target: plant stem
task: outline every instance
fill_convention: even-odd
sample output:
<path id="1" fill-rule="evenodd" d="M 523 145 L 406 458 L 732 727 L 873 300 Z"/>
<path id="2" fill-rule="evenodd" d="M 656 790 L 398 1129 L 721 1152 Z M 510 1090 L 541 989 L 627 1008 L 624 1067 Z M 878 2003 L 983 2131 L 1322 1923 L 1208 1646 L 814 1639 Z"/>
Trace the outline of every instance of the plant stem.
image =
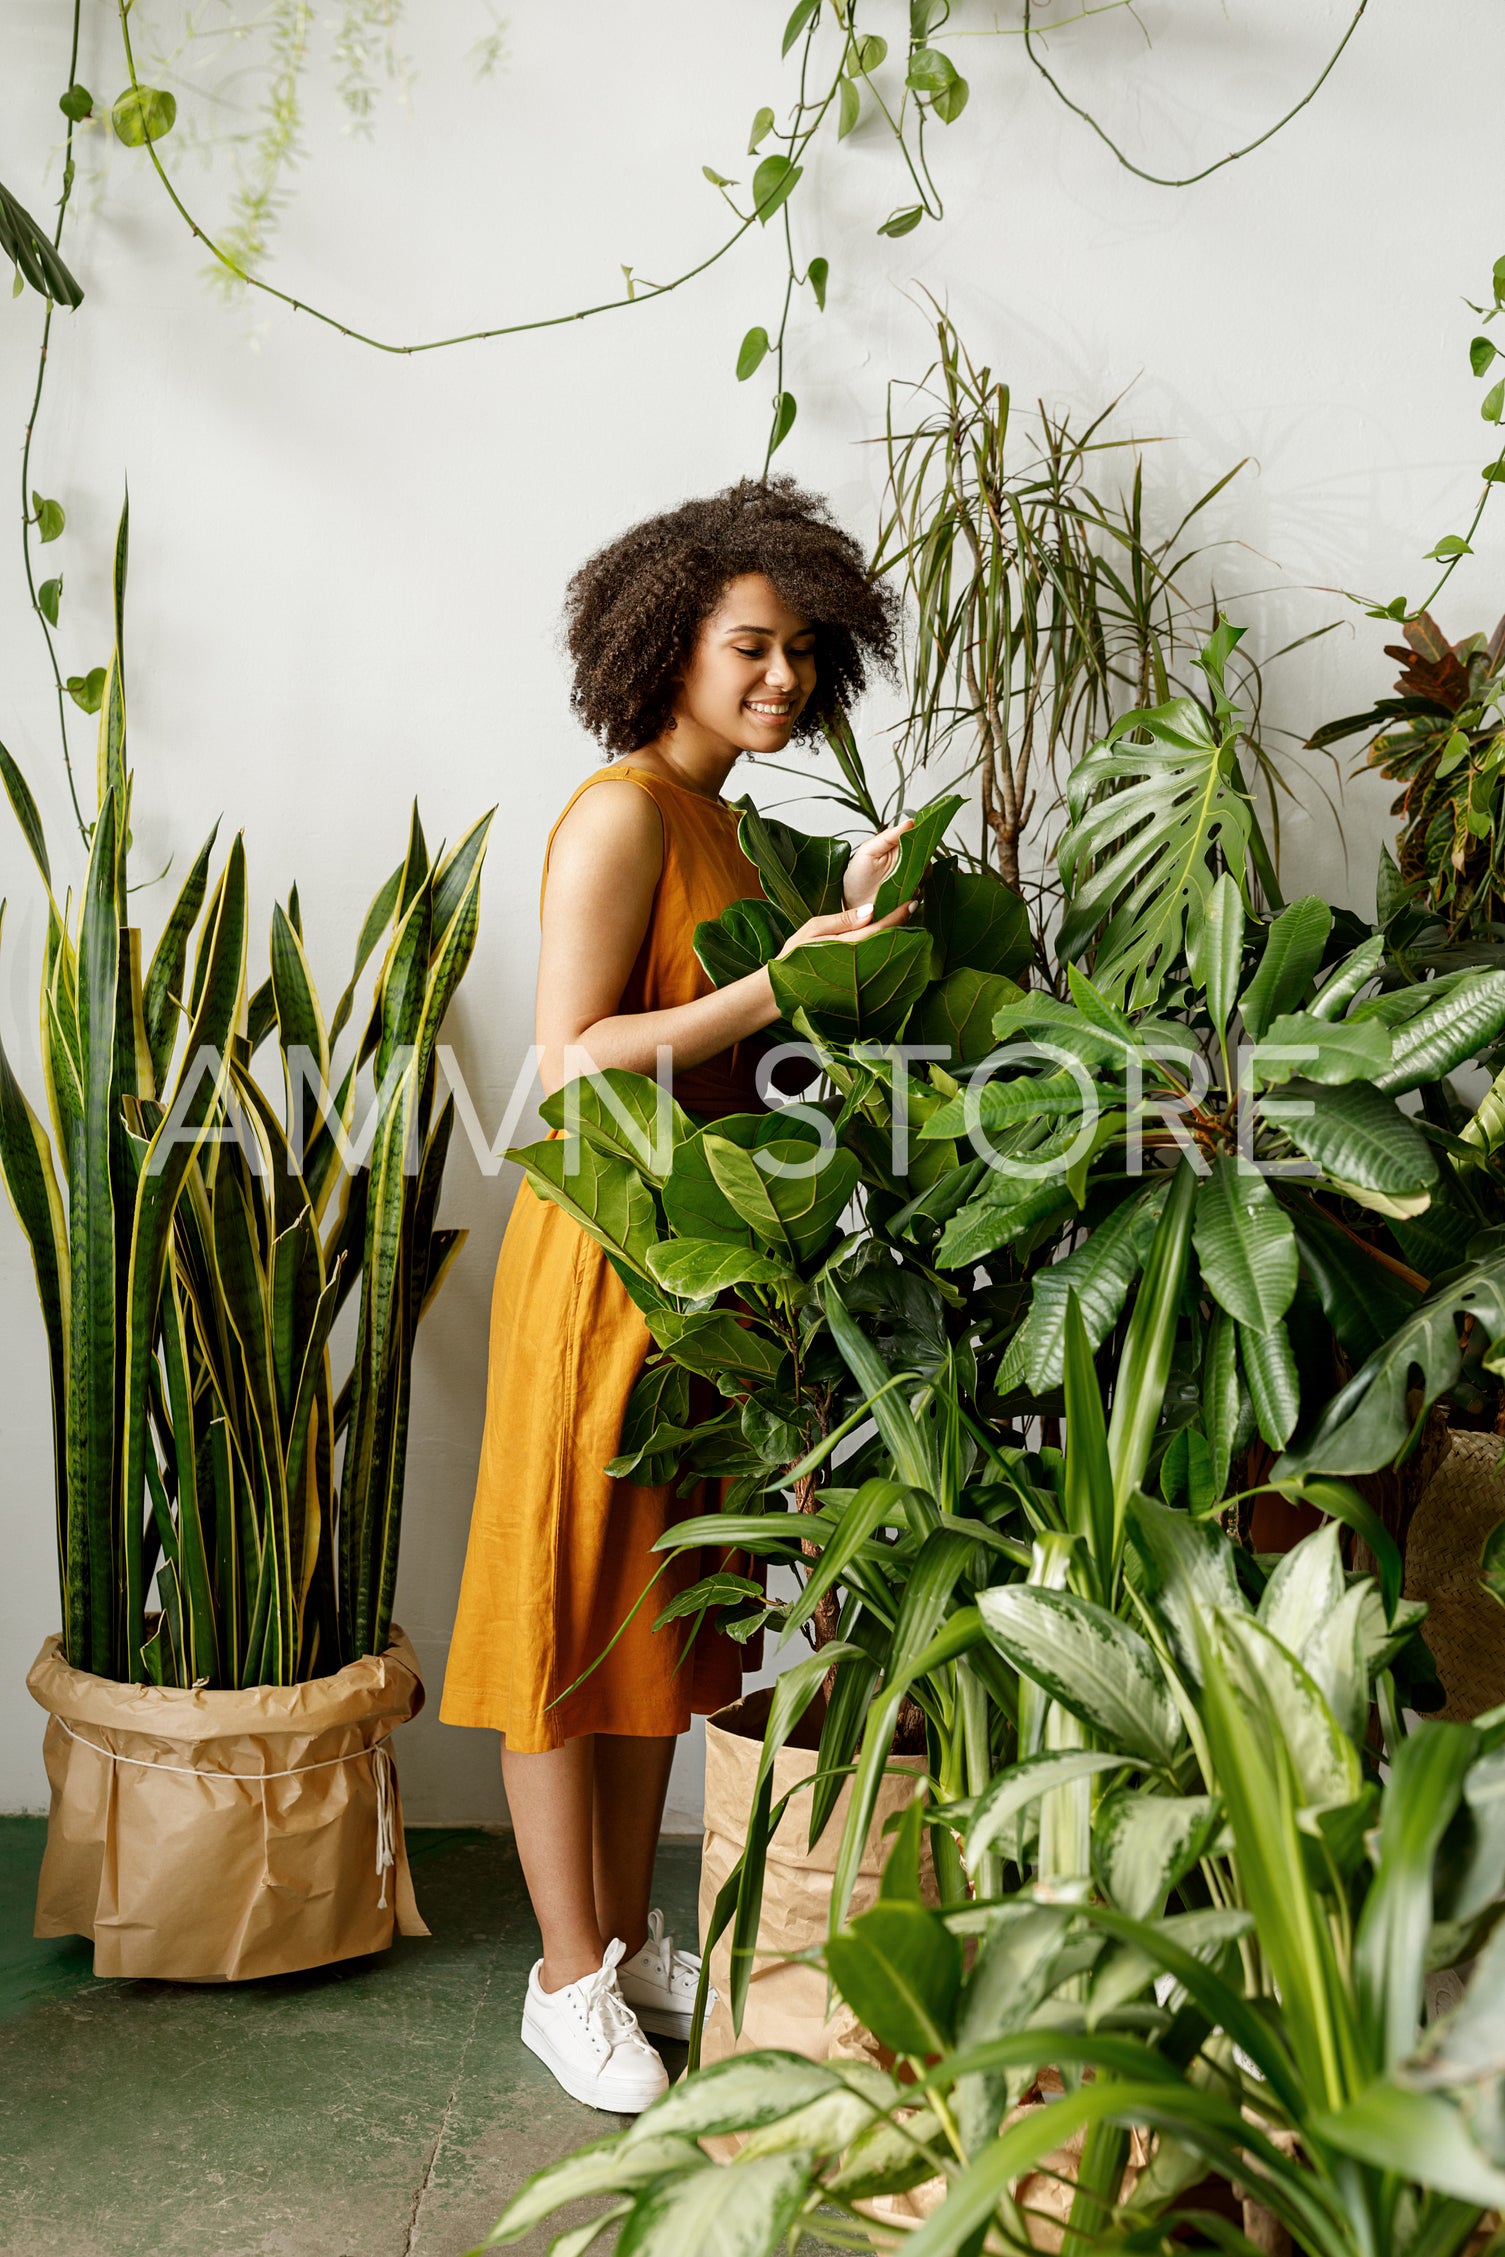
<path id="1" fill-rule="evenodd" d="M 30 469 L 32 445 L 45 383 L 55 302 L 50 296 L 46 302 L 35 385 L 23 441 L 20 471 L 23 564 L 30 603 L 43 633 L 54 683 L 61 743 L 67 782 L 80 837 L 87 851 L 91 835 L 80 807 L 72 765 L 67 725 L 66 688 L 57 659 L 52 629 L 38 598 L 31 551 Z M 74 119 L 67 118 L 63 183 L 53 240 L 54 249 L 59 248 L 75 177 L 73 153 Z M 70 87 L 75 83 L 80 33 L 81 0 L 74 0 L 68 82 Z"/>

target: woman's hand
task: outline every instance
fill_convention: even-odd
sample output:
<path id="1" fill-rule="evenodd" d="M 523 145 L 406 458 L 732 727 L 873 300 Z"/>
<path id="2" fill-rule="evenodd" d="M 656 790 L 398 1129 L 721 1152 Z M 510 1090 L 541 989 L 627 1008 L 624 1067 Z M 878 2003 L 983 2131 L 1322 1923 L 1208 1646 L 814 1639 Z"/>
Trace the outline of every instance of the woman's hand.
<path id="1" fill-rule="evenodd" d="M 874 922 L 870 900 L 836 913 L 813 917 L 796 929 L 779 952 L 781 958 L 812 942 L 833 940 L 853 944 L 870 932 L 901 925 L 909 919 L 911 904 L 904 903 Z"/>
<path id="2" fill-rule="evenodd" d="M 913 827 L 913 818 L 906 817 L 897 824 L 878 832 L 853 851 L 844 874 L 843 897 L 848 910 L 872 903 L 884 879 L 890 874 L 898 859 L 899 842 L 903 834 Z"/>

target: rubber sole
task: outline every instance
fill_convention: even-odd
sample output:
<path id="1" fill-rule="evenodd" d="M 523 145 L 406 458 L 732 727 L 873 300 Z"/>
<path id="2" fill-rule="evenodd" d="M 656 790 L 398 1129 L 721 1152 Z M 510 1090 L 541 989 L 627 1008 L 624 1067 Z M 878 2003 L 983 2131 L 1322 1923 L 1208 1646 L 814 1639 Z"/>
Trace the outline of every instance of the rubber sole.
<path id="1" fill-rule="evenodd" d="M 667 2087 L 667 2074 L 664 2086 L 653 2092 L 632 2098 L 610 2095 L 610 2088 L 599 2079 L 580 2076 L 565 2057 L 553 2046 L 546 2032 L 533 2022 L 525 2008 L 521 2031 L 523 2043 L 541 2060 L 565 2092 L 582 2105 L 606 2112 L 633 2115 L 643 2112 Z"/>
<path id="2" fill-rule="evenodd" d="M 629 1998 L 628 2003 L 636 2017 L 641 2028 L 647 2033 L 688 2043 L 693 2017 L 691 2011 L 634 2004 Z"/>

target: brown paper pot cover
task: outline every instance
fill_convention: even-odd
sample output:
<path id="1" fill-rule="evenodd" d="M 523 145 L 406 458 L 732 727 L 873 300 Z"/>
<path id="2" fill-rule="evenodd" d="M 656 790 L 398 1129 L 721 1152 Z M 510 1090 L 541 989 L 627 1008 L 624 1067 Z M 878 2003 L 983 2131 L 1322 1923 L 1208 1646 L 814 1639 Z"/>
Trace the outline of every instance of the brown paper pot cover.
<path id="1" fill-rule="evenodd" d="M 1426 1602 L 1429 1610 L 1423 1630 L 1448 1696 L 1441 1718 L 1465 1722 L 1505 1701 L 1505 1610 L 1479 1585 L 1480 1557 L 1485 1540 L 1505 1514 L 1505 1476 L 1499 1469 L 1502 1438 L 1490 1433 L 1454 1429 L 1450 1449 L 1422 1495 L 1407 1535 L 1405 1593 Z"/>
<path id="2" fill-rule="evenodd" d="M 90 1937 L 97 1976 L 229 1982 L 288 1973 L 387 1949 L 395 1931 L 423 1935 L 406 1856 L 395 1768 L 384 1742 L 423 1705 L 424 1691 L 413 1646 L 394 1625 L 386 1652 L 355 1661 L 331 1676 L 285 1687 L 198 1691 L 117 1683 L 69 1667 L 56 1636 L 48 1638 L 26 1682 L 48 1717 L 43 1751 L 53 1794 L 34 1925 L 37 1937 Z M 392 1870 L 378 1874 L 379 1803 L 388 1802 Z"/>
<path id="3" fill-rule="evenodd" d="M 707 2064 L 738 2052 L 780 2047 L 819 2061 L 830 2053 L 835 2024 L 827 2022 L 828 1983 L 818 1968 L 782 1964 L 779 1955 L 799 1952 L 823 1940 L 828 1929 L 832 1876 L 850 1800 L 848 1784 L 815 1850 L 807 1849 L 809 1799 L 797 1795 L 769 1847 L 755 1963 L 740 2037 L 734 2038 L 729 2004 L 730 1930 L 712 1953 L 712 1980 L 718 1994 L 703 2035 L 702 2058 Z M 716 1896 L 742 1853 L 771 1694 L 766 1688 L 708 1718 L 706 1730 L 705 1833 L 699 1903 L 701 1936 L 707 1936 Z M 913 1780 L 890 1775 L 882 1783 L 850 1908 L 853 1916 L 874 1904 L 887 1849 L 882 1828 L 914 1796 Z M 774 1802 L 817 1768 L 816 1750 L 790 1745 L 774 1759 Z M 893 1759 L 911 1773 L 925 1770 L 922 1757 Z"/>

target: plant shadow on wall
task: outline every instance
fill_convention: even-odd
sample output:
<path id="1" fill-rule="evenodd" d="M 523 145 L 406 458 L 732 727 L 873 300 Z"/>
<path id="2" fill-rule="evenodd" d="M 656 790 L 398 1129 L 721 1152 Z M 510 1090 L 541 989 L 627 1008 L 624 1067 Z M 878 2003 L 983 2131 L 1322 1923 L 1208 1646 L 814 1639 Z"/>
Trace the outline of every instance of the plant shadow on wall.
<path id="1" fill-rule="evenodd" d="M 742 1854 L 704 1914 L 708 1985 L 717 1955 L 732 2036 L 632 2130 L 538 2176 L 492 2237 L 510 2242 L 562 2204 L 594 2195 L 642 2253 L 711 2238 L 753 2254 L 812 2238 L 916 2251 L 1274 2246 L 1277 2231 L 1312 2253 L 1459 2252 L 1505 2194 L 1502 2094 L 1505 1712 L 1467 1726 L 1424 1721 L 1443 1696 L 1402 1576 L 1409 1510 L 1452 1431 L 1499 1429 L 1505 1332 L 1499 1087 L 1469 1108 L 1454 1077 L 1473 1060 L 1502 1068 L 1505 972 L 1431 969 L 1323 900 L 1263 901 L 1226 622 L 1201 651 L 1202 694 L 1124 713 L 1068 778 L 1057 991 L 1041 982 L 1020 897 L 943 847 L 956 796 L 922 809 L 878 909 L 917 899 L 915 927 L 779 958 L 788 931 L 839 894 L 843 849 L 744 809 L 741 835 L 766 893 L 698 931 L 697 951 L 715 981 L 767 961 L 787 1025 L 818 1076 L 795 1107 L 695 1128 L 652 1083 L 618 1073 L 571 1085 L 549 1102 L 557 1138 L 516 1157 L 606 1247 L 657 1343 L 627 1414 L 617 1472 L 728 1478 L 727 1510 L 669 1530 L 665 1550 L 722 1544 L 726 1563 L 658 1616 L 711 1616 L 743 1637 L 768 1623 L 815 1643 L 775 1684 Z M 770 1841 L 798 1829 L 829 1876 L 829 1915 L 805 1949 L 849 2011 L 817 2062 L 748 2045 Z M 924 1763 L 875 1901 L 859 1884 L 880 1786 L 906 1744 Z M 1284 1557 L 1255 1547 L 1250 1510 L 1271 1495 L 1302 1507 L 1313 1532 Z M 1475 1575 L 1505 1598 L 1505 1490 Z M 792 1791 L 775 1793 L 778 1762 L 797 1731 L 816 1758 Z M 1426 2015 L 1424 1977 L 1460 1969 L 1451 2016 Z M 692 1421 L 689 1375 L 715 1380 L 723 1409 Z M 770 1599 L 765 1564 L 794 1570 L 799 1596 Z"/>

